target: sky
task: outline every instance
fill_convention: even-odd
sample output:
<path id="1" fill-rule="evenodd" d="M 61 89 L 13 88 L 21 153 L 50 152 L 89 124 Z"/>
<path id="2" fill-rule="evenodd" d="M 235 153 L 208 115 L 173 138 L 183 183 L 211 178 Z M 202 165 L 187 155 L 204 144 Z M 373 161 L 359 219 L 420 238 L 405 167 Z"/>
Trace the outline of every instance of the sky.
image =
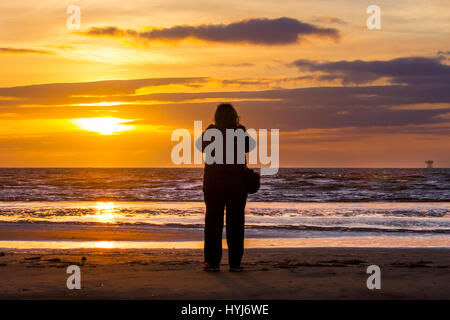
<path id="1" fill-rule="evenodd" d="M 450 167 L 450 2 L 437 0 L 424 1 L 260 0 L 235 1 L 197 0 L 70 1 L 48 0 L 21 0 L 0 2 L 0 167 L 172 167 L 171 150 L 176 143 L 169 140 L 174 129 L 184 128 L 192 131 L 194 121 L 202 120 L 205 128 L 212 122 L 216 105 L 222 102 L 232 102 L 246 128 L 280 130 L 280 166 L 285 167 L 425 167 L 424 160 L 433 159 L 436 167 Z M 374 4 L 381 8 L 381 30 L 369 30 L 366 25 L 368 6 Z M 72 13 L 66 11 L 70 5 L 79 6 L 81 15 L 79 29 L 68 28 Z"/>

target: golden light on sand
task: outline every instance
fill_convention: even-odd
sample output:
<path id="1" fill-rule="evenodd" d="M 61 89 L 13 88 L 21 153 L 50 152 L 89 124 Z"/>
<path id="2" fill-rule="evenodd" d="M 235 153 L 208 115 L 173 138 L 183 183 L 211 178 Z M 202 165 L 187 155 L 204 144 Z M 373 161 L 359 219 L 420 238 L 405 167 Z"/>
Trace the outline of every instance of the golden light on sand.
<path id="1" fill-rule="evenodd" d="M 96 211 L 95 218 L 100 222 L 108 223 L 109 222 L 114 222 L 116 213 L 115 206 L 116 205 L 112 202 L 105 203 L 103 202 L 98 202 L 95 206 Z"/>
<path id="2" fill-rule="evenodd" d="M 129 119 L 123 119 L 111 117 L 99 117 L 97 118 L 86 118 L 74 119 L 70 122 L 78 126 L 81 130 L 85 130 L 99 133 L 103 135 L 108 135 L 129 130 L 135 129 L 135 126 L 124 124 L 133 121 Z"/>

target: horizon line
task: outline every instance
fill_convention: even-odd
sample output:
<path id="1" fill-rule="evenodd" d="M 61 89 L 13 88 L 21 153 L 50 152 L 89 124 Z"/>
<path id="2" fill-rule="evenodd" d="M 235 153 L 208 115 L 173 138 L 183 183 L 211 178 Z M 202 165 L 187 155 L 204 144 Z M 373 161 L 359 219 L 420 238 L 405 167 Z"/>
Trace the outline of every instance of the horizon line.
<path id="1" fill-rule="evenodd" d="M 203 166 L 190 167 L 174 166 L 170 167 L 158 166 L 149 166 L 151 167 L 138 166 L 134 167 L 128 166 L 123 167 L 119 166 L 107 166 L 103 167 L 97 166 L 86 166 L 78 167 L 74 166 L 60 167 L 54 166 L 56 167 L 41 166 L 43 167 L 0 167 L 0 169 L 203 169 Z M 308 166 L 302 167 L 287 166 L 283 167 L 279 167 L 279 169 L 450 169 L 450 167 L 435 167 L 431 168 L 423 167 L 350 167 L 346 166 L 342 167 L 316 167 Z M 248 168 L 259 169 L 264 167 L 259 167 L 249 166 Z"/>

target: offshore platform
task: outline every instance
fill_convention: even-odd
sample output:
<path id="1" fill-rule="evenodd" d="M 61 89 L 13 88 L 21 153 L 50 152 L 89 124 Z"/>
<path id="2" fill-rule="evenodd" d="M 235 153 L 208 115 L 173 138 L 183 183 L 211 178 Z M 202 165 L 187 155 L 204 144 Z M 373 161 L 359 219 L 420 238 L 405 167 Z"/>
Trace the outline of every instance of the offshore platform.
<path id="1" fill-rule="evenodd" d="M 425 161 L 425 162 L 427 166 L 427 168 L 433 168 L 434 162 L 433 160 L 429 160 Z"/>

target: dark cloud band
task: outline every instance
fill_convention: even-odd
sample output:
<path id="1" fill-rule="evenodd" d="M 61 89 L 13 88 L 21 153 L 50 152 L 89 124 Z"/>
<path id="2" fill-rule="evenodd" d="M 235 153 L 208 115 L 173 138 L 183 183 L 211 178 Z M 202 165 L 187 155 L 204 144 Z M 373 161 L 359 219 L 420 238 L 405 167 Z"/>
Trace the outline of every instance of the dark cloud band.
<path id="1" fill-rule="evenodd" d="M 336 40 L 340 39 L 340 34 L 338 30 L 333 28 L 325 28 L 312 24 L 302 22 L 296 19 L 283 17 L 276 19 L 250 19 L 228 24 L 206 24 L 195 26 L 181 25 L 168 28 L 155 29 L 145 32 L 139 32 L 132 30 L 125 30 L 115 27 L 91 28 L 84 34 L 92 36 L 100 36 L 121 37 L 130 36 L 150 41 L 155 40 L 169 40 L 178 41 L 189 38 L 193 38 L 210 42 L 231 43 L 245 43 L 263 45 L 284 45 L 296 43 L 302 40 L 303 37 L 318 37 Z"/>
<path id="2" fill-rule="evenodd" d="M 45 50 L 28 49 L 24 48 L 18 48 L 4 47 L 0 47 L 0 54 L 44 54 L 51 54 L 52 52 Z"/>
<path id="3" fill-rule="evenodd" d="M 293 62 L 293 65 L 302 70 L 322 73 L 318 77 L 319 80 L 340 80 L 345 84 L 357 84 L 368 83 L 383 78 L 388 78 L 394 83 L 419 84 L 434 84 L 450 82 L 450 66 L 443 63 L 444 59 L 439 57 L 413 57 L 399 58 L 383 61 L 378 60 L 374 61 L 364 61 L 360 60 L 350 61 L 322 62 L 301 59 Z"/>
<path id="4" fill-rule="evenodd" d="M 87 117 L 98 116 L 94 110 L 107 110 L 112 107 L 88 106 L 93 103 L 121 101 L 127 104 L 114 106 L 123 118 L 134 118 L 166 121 L 176 119 L 180 125 L 192 125 L 192 119 L 208 119 L 215 108 L 215 101 L 229 101 L 240 100 L 237 104 L 242 117 L 250 127 L 269 128 L 277 127 L 285 131 L 313 128 L 380 127 L 441 124 L 449 122 L 447 116 L 450 112 L 450 108 L 445 107 L 450 101 L 450 83 L 439 86 L 404 85 L 330 87 L 317 87 L 255 91 L 192 92 L 135 94 L 138 89 L 152 85 L 175 83 L 183 83 L 190 85 L 204 79 L 144 79 L 140 80 L 128 80 L 62 84 L 0 88 L 0 96 L 18 98 L 1 101 L 0 113 L 12 113 L 19 114 L 23 117 L 36 118 L 50 117 L 61 118 L 71 118 L 75 113 L 79 117 Z M 421 108 L 398 108 L 412 104 L 422 104 Z M 35 105 L 27 108 L 22 105 Z M 437 103 L 440 107 L 434 108 Z"/>

